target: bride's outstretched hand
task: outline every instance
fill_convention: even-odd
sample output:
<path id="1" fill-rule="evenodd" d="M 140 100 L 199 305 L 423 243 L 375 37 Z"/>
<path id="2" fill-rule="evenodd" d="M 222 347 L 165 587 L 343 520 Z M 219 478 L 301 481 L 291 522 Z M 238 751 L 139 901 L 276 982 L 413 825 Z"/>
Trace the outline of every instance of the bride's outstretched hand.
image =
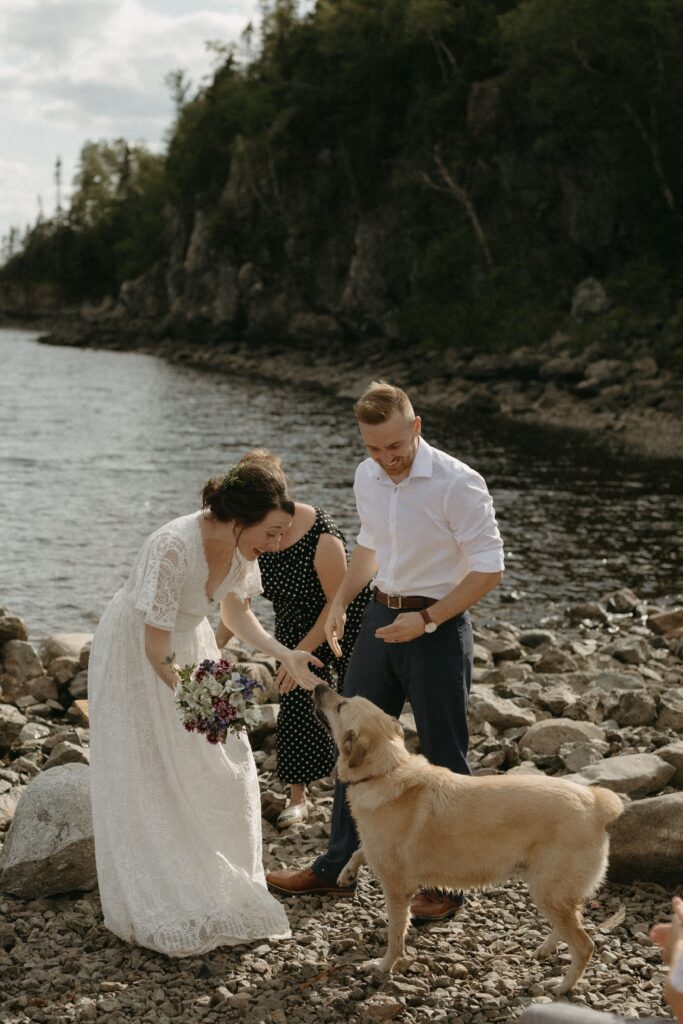
<path id="1" fill-rule="evenodd" d="M 298 685 L 307 690 L 313 690 L 322 680 L 310 671 L 309 665 L 314 665 L 322 669 L 323 664 L 318 658 L 306 651 L 293 650 L 283 660 L 276 679 L 279 683 L 281 692 L 287 692 L 292 689 L 294 685 Z"/>

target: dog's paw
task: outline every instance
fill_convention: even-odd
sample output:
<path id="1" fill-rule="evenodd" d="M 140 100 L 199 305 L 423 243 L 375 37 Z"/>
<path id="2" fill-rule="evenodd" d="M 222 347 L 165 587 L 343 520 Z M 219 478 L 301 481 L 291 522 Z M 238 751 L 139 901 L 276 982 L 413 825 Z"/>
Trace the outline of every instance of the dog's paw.
<path id="1" fill-rule="evenodd" d="M 391 972 L 392 967 L 387 964 L 386 957 L 379 959 L 373 959 L 366 961 L 361 964 L 361 970 L 365 973 L 369 975 L 385 976 Z"/>
<path id="2" fill-rule="evenodd" d="M 337 884 L 343 887 L 352 885 L 357 881 L 358 875 L 358 870 L 355 870 L 347 864 L 340 873 L 337 879 Z"/>
<path id="3" fill-rule="evenodd" d="M 545 959 L 553 955 L 556 951 L 557 947 L 557 943 L 549 938 L 536 948 L 532 954 L 533 958 L 540 960 Z"/>
<path id="4" fill-rule="evenodd" d="M 384 977 L 389 974 L 402 973 L 410 966 L 410 960 L 406 957 L 401 957 L 394 959 L 386 957 L 366 961 L 361 965 L 361 969 L 366 973 Z"/>

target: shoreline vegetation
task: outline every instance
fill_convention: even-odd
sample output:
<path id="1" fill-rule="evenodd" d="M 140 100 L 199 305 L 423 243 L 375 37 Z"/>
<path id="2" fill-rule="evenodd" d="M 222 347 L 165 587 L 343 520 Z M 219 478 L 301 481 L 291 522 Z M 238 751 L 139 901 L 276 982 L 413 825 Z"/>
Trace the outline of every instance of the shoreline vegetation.
<path id="1" fill-rule="evenodd" d="M 277 379 L 311 382 L 331 390 L 349 388 L 361 373 L 395 377 L 417 389 L 420 403 L 584 430 L 596 441 L 663 458 L 683 455 L 683 154 L 678 127 L 682 99 L 683 0 L 620 0 L 609 5 L 573 0 L 379 0 L 322 0 L 304 13 L 294 0 L 263 0 L 260 28 L 247 27 L 239 44 L 212 44 L 217 64 L 205 82 L 195 88 L 180 70 L 168 77 L 176 109 L 165 152 L 158 154 L 123 139 L 85 141 L 68 204 L 5 241 L 0 277 L 0 311 L 7 321 L 52 321 L 53 341 L 155 350 L 177 361 L 254 375 L 270 362 Z"/>

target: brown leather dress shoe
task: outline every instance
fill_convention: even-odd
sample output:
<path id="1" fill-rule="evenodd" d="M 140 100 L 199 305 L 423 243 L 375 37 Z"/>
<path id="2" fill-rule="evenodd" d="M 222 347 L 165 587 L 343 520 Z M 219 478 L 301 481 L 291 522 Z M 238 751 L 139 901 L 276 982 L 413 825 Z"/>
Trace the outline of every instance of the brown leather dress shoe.
<path id="1" fill-rule="evenodd" d="M 460 891 L 455 893 L 436 889 L 424 889 L 419 891 L 413 899 L 410 908 L 411 918 L 414 923 L 425 923 L 446 920 L 454 916 L 463 908 L 465 901 L 464 893 Z"/>
<path id="2" fill-rule="evenodd" d="M 265 875 L 268 887 L 277 892 L 289 895 L 316 894 L 316 893 L 325 894 L 337 897 L 354 897 L 356 885 L 341 887 L 315 875 L 311 868 L 299 870 L 286 869 L 273 871 Z"/>

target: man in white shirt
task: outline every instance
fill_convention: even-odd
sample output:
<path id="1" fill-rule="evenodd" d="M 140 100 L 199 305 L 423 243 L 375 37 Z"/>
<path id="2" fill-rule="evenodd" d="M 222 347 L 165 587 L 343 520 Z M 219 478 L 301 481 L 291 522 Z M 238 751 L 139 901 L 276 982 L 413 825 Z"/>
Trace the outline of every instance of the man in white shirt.
<path id="1" fill-rule="evenodd" d="M 466 710 L 472 670 L 472 630 L 467 609 L 502 581 L 503 548 L 490 495 L 481 476 L 462 462 L 428 445 L 421 437 L 421 423 L 404 391 L 382 381 L 373 383 L 353 407 L 369 457 L 357 469 L 354 488 L 361 527 L 346 574 L 330 608 L 326 626 L 328 641 L 337 654 L 344 631 L 345 609 L 364 586 L 374 579 L 374 600 L 368 604 L 344 682 L 344 695 L 361 695 L 398 718 L 406 699 L 411 703 L 422 752 L 433 763 L 469 775 Z M 272 889 L 289 894 L 320 892 L 338 896 L 352 895 L 355 887 L 338 887 L 335 879 L 359 843 L 341 783 L 336 784 L 329 849 L 304 871 L 275 871 L 266 876 Z M 444 920 L 460 910 L 463 895 L 427 889 L 416 896 L 410 909 L 414 920 Z"/>

